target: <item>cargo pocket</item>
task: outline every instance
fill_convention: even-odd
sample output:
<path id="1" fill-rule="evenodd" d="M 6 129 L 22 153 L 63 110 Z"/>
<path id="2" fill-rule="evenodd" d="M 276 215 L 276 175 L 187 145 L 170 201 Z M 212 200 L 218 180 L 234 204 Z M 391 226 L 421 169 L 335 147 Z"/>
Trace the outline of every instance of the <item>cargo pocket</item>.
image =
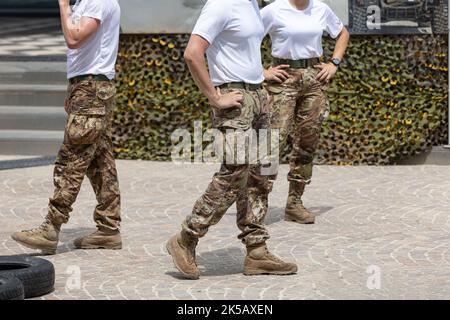
<path id="1" fill-rule="evenodd" d="M 241 108 L 237 107 L 236 108 L 220 109 L 213 107 L 213 124 L 215 128 L 227 128 L 247 130 L 251 123 L 252 101 L 252 97 L 247 93 L 243 90 L 233 89 L 241 92 L 244 97 L 244 101 Z M 221 91 L 223 95 L 232 91 L 232 90 L 225 89 Z"/>
<path id="2" fill-rule="evenodd" d="M 266 90 L 271 94 L 279 94 L 285 91 L 285 88 L 283 86 L 276 84 L 274 85 L 269 85 L 265 86 Z"/>
<path id="3" fill-rule="evenodd" d="M 70 114 L 68 119 L 66 128 L 65 139 L 69 144 L 80 145 L 86 145 L 95 143 L 102 134 L 105 129 L 106 108 L 105 99 L 111 99 L 115 92 L 107 93 L 101 90 L 102 86 L 99 82 L 88 80 L 73 85 L 69 102 Z"/>
<path id="4" fill-rule="evenodd" d="M 104 130 L 105 126 L 105 116 L 70 114 L 67 124 L 66 131 L 66 138 L 68 143 L 75 145 L 85 145 L 94 144 L 99 138 L 102 134 Z"/>
<path id="5" fill-rule="evenodd" d="M 323 107 L 322 105 L 321 115 L 322 121 L 326 120 L 329 117 L 331 110 L 330 100 L 328 96 L 327 92 L 329 85 L 327 84 L 325 84 L 321 86 L 321 90 L 323 94 L 324 98 Z"/>
<path id="6" fill-rule="evenodd" d="M 69 97 L 69 105 L 70 113 L 80 115 L 105 115 L 105 108 L 97 103 L 97 95 L 96 82 L 88 80 L 86 81 L 82 81 L 76 84 L 74 84 Z"/>
<path id="7" fill-rule="evenodd" d="M 112 101 L 116 94 L 116 89 L 113 83 L 111 82 L 98 82 L 97 85 L 96 92 L 97 98 L 97 102 L 104 106 Z"/>

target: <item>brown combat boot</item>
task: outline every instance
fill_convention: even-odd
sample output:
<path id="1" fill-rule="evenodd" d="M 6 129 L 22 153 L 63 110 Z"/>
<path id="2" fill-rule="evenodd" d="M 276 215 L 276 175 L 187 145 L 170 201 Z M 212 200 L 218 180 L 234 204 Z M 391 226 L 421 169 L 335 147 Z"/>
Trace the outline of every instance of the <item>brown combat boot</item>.
<path id="1" fill-rule="evenodd" d="M 105 231 L 97 230 L 97 231 L 87 236 L 76 239 L 73 243 L 77 249 L 101 249 L 118 250 L 122 249 L 122 243 L 121 236 L 119 231 Z"/>
<path id="2" fill-rule="evenodd" d="M 314 224 L 315 220 L 315 216 L 309 211 L 304 207 L 303 203 L 301 198 L 304 192 L 306 184 L 304 183 L 291 181 L 289 188 L 289 193 L 285 211 L 285 221 L 291 221 L 296 222 L 302 224 Z"/>
<path id="3" fill-rule="evenodd" d="M 244 275 L 250 276 L 255 275 L 286 275 L 295 274 L 298 269 L 296 264 L 284 262 L 284 261 L 274 255 L 270 253 L 266 245 L 261 243 L 260 245 L 250 246 L 247 247 L 247 255 L 245 259 L 244 271 Z"/>
<path id="4" fill-rule="evenodd" d="M 55 254 L 58 245 L 60 229 L 61 225 L 54 223 L 50 220 L 49 216 L 47 216 L 42 224 L 38 228 L 16 232 L 11 235 L 12 239 L 22 245 L 31 249 L 37 250 L 41 250 L 42 254 L 49 255 Z"/>
<path id="5" fill-rule="evenodd" d="M 195 249 L 198 243 L 198 239 L 190 236 L 185 232 L 181 230 L 181 232 L 172 237 L 167 243 L 166 246 L 168 253 L 172 256 L 173 262 L 177 269 L 182 273 L 185 278 L 194 280 L 199 279 L 200 273 L 197 266 L 195 258 Z"/>

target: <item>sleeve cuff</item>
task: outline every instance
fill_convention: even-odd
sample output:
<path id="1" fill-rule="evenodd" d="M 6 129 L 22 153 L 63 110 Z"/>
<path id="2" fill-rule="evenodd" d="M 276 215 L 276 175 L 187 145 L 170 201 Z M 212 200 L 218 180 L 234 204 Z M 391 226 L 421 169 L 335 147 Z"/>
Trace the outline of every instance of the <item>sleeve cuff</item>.
<path id="1" fill-rule="evenodd" d="M 341 22 L 340 26 L 336 29 L 335 33 L 329 35 L 334 39 L 336 39 L 342 31 L 344 27 L 344 24 Z"/>
<path id="2" fill-rule="evenodd" d="M 208 35 L 204 32 L 196 30 L 195 29 L 192 33 L 193 35 L 197 35 L 203 38 L 204 39 L 211 45 L 214 39 L 210 36 Z"/>
<path id="3" fill-rule="evenodd" d="M 95 19 L 101 22 L 102 22 L 102 18 L 99 14 L 95 14 L 85 13 L 81 16 L 84 17 L 86 17 Z"/>

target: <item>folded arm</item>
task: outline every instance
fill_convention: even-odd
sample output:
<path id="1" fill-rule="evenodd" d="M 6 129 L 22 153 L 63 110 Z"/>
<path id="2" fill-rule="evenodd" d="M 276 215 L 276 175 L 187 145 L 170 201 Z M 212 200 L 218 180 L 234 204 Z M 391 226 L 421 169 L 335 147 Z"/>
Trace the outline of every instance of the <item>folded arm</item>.
<path id="1" fill-rule="evenodd" d="M 350 38 L 350 34 L 345 26 L 336 39 L 335 49 L 333 53 L 333 58 L 338 58 L 336 59 L 342 60 L 343 59 L 349 43 Z M 328 83 L 337 73 L 338 67 L 331 63 L 323 63 L 314 67 L 321 69 L 316 79 L 324 83 Z"/>
<path id="2" fill-rule="evenodd" d="M 60 12 L 62 28 L 63 32 L 67 45 L 71 49 L 77 49 L 88 39 L 97 31 L 100 25 L 100 21 L 96 19 L 88 17 L 81 17 L 80 23 L 76 25 L 72 22 L 71 15 L 71 11 L 70 7 L 69 0 L 59 0 Z"/>
<path id="3" fill-rule="evenodd" d="M 203 94 L 207 97 L 211 105 L 219 109 L 224 109 L 242 106 L 243 98 L 242 94 L 237 91 L 233 91 L 227 94 L 221 95 L 220 90 L 216 90 L 210 78 L 206 64 L 205 54 L 210 44 L 206 40 L 199 36 L 194 34 L 191 37 L 185 51 L 184 57 L 194 81 Z"/>

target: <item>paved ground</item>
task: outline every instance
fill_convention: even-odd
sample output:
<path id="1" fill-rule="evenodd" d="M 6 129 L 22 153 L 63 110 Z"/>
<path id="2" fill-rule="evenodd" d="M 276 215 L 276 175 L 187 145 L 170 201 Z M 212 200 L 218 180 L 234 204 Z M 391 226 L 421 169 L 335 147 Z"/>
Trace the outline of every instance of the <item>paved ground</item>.
<path id="1" fill-rule="evenodd" d="M 0 155 L 0 161 L 8 161 L 23 160 L 36 158 L 39 156 L 31 156 L 13 155 Z"/>
<path id="2" fill-rule="evenodd" d="M 61 30 L 60 22 L 58 16 L 54 17 L 42 17 L 38 18 L 28 17 L 8 17 L 0 16 L 0 24 L 2 27 L 0 31 L 0 56 L 13 56 L 17 57 L 24 56 L 30 57 L 37 56 L 46 56 L 65 55 L 67 50 Z"/>
<path id="3" fill-rule="evenodd" d="M 48 258 L 55 264 L 57 273 L 56 291 L 45 299 L 233 299 L 371 299 L 375 298 L 394 299 L 450 298 L 450 178 L 450 167 L 426 166 L 404 167 L 317 167 L 315 174 L 315 181 L 308 190 L 305 203 L 319 216 L 316 225 L 303 226 L 283 221 L 283 207 L 288 185 L 283 178 L 277 183 L 271 198 L 271 212 L 266 220 L 272 236 L 270 246 L 275 253 L 285 258 L 296 261 L 300 267 L 299 275 L 284 277 L 246 277 L 241 274 L 244 255 L 243 248 L 236 238 L 235 209 L 231 209 L 218 226 L 214 227 L 201 243 L 198 251 L 202 277 L 200 281 L 186 281 L 180 279 L 164 249 L 164 243 L 177 229 L 182 219 L 190 210 L 194 202 L 206 187 L 216 166 L 212 165 L 177 166 L 167 163 L 118 161 L 123 197 L 123 223 L 124 249 L 120 251 L 79 251 L 72 249 L 71 240 L 92 230 L 91 212 L 95 203 L 89 184 L 84 185 L 70 223 L 64 228 L 58 254 Z M 0 171 L 0 255 L 24 254 L 30 252 L 9 239 L 9 234 L 17 229 L 37 225 L 45 214 L 46 201 L 52 190 L 51 180 L 52 166 L 38 168 Z M 285 175 L 287 168 L 283 166 L 281 176 Z"/>

